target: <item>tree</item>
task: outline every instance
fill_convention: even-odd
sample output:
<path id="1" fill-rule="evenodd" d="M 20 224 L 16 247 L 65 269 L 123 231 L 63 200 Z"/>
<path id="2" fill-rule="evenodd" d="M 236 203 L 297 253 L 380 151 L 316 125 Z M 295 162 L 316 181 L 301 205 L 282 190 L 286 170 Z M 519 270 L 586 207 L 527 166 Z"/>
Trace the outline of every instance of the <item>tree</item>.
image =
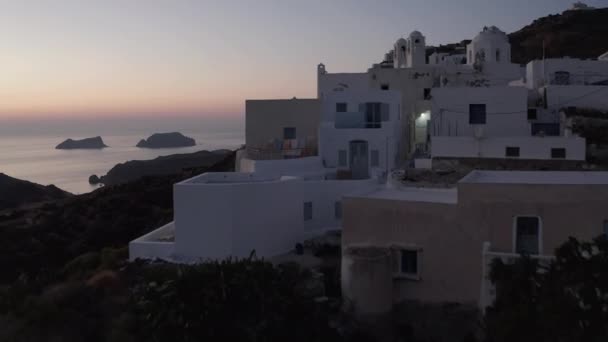
<path id="1" fill-rule="evenodd" d="M 556 257 L 547 265 L 542 265 L 537 261 L 525 256 L 511 264 L 506 264 L 497 259 L 493 263 L 490 277 L 496 286 L 497 294 L 495 303 L 487 309 L 485 320 L 485 328 L 488 341 L 608 341 L 608 240 L 604 237 L 599 237 L 590 242 L 581 242 L 572 237 L 556 250 Z"/>

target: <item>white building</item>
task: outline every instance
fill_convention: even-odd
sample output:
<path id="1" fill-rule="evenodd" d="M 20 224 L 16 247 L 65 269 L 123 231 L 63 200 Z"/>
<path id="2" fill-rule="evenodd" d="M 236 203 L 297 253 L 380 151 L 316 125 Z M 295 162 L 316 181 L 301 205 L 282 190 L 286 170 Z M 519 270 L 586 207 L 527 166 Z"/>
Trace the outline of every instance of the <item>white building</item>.
<path id="1" fill-rule="evenodd" d="M 431 157 L 436 158 L 512 158 L 541 160 L 552 159 L 585 160 L 585 139 L 575 136 L 564 136 L 557 125 L 557 136 L 553 136 L 533 130 L 533 123 L 537 118 L 531 118 L 528 106 L 528 90 L 524 87 L 505 87 L 474 87 L 440 88 L 433 90 L 433 103 L 429 128 L 431 148 Z"/>
<path id="2" fill-rule="evenodd" d="M 342 197 L 385 190 L 389 174 L 414 158 L 499 158 L 585 160 L 585 140 L 570 134 L 570 130 L 560 121 L 559 108 L 571 105 L 604 108 L 607 104 L 604 82 L 608 63 L 597 61 L 561 60 L 530 63 L 525 70 L 510 61 L 511 51 L 506 34 L 493 26 L 483 29 L 466 48 L 466 54 L 433 54 L 427 65 L 425 38 L 418 30 L 398 40 L 380 63 L 363 72 L 345 73 L 329 73 L 324 64 L 317 65 L 317 99 L 251 100 L 246 101 L 246 150 L 239 152 L 236 163 L 237 172 L 204 174 L 177 184 L 174 188 L 174 222 L 130 242 L 130 258 L 163 258 L 169 260 L 190 262 L 208 258 L 247 257 L 253 250 L 260 257 L 269 257 L 287 252 L 304 239 L 341 227 Z M 570 72 L 569 82 L 564 82 L 565 72 Z"/>
<path id="3" fill-rule="evenodd" d="M 322 120 L 319 130 L 321 138 L 320 144 L 323 163 L 325 167 L 336 168 L 343 177 L 358 179 L 382 177 L 396 167 L 398 151 L 400 144 L 400 108 L 401 102 L 399 93 L 395 91 L 370 90 L 366 92 L 335 92 L 326 96 L 322 106 Z"/>

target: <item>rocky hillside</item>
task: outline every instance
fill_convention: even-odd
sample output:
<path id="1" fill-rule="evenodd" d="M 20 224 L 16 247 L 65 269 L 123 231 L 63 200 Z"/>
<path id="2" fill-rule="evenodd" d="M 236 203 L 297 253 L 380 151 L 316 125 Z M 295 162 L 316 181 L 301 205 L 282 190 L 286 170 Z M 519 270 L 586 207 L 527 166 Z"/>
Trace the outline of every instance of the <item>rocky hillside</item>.
<path id="1" fill-rule="evenodd" d="M 551 15 L 537 19 L 532 23 L 517 31 L 509 34 L 512 51 L 512 63 L 526 64 L 535 59 L 541 59 L 543 51 L 543 40 L 545 44 L 546 58 L 555 58 L 567 56 L 575 58 L 596 58 L 608 50 L 608 8 L 583 11 L 566 11 L 558 15 Z M 458 43 L 427 47 L 427 57 L 434 52 L 456 53 L 458 49 L 462 50 L 471 40 L 464 40 Z"/>
<path id="2" fill-rule="evenodd" d="M 185 169 L 196 168 L 209 167 L 222 160 L 233 151 L 225 150 L 216 150 L 214 151 L 200 151 L 192 153 L 182 154 L 176 154 L 165 156 L 161 156 L 151 160 L 134 160 L 118 164 L 108 171 L 106 175 L 99 177 L 94 175 L 89 178 L 89 182 L 93 184 L 102 183 L 106 185 L 112 185 L 124 183 L 136 180 L 146 176 L 151 176 L 177 174 Z"/>
<path id="3" fill-rule="evenodd" d="M 45 186 L 11 177 L 0 172 L 0 211 L 9 208 L 14 208 L 29 203 L 41 202 L 69 198 L 71 194 L 60 189 L 53 185 Z"/>
<path id="4" fill-rule="evenodd" d="M 580 11 L 566 11 L 559 15 L 551 15 L 535 20 L 532 24 L 508 35 L 512 46 L 512 62 L 524 64 L 532 60 L 542 58 L 543 40 L 545 41 L 545 49 L 546 57 L 553 58 L 568 56 L 575 58 L 596 58 L 608 50 L 608 8 Z"/>

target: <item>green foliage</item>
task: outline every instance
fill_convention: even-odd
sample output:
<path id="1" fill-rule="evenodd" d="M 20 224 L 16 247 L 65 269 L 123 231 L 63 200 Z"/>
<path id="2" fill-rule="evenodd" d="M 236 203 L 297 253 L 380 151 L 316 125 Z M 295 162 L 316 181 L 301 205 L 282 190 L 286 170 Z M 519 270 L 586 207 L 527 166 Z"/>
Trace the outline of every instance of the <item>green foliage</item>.
<path id="1" fill-rule="evenodd" d="M 537 261 L 524 257 L 512 264 L 505 264 L 498 260 L 494 261 L 490 277 L 496 285 L 497 295 L 495 303 L 487 310 L 485 322 L 488 341 L 608 341 L 608 271 L 608 242 L 604 236 L 589 242 L 580 242 L 572 237 L 556 250 L 556 258 L 546 266 L 541 266 Z"/>

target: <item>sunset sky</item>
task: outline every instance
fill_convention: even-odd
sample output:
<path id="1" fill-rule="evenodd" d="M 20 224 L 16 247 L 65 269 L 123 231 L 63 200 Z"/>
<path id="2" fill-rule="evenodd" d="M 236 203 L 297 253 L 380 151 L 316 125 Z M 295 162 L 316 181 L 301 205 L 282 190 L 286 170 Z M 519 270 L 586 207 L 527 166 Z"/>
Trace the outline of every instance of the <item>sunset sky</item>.
<path id="1" fill-rule="evenodd" d="M 569 7 L 573 0 L 379 0 L 375 1 L 343 0 L 195 0 L 0 0 L 0 118 L 111 115 L 160 115 L 175 113 L 213 116 L 243 114 L 245 98 L 315 97 L 316 64 L 323 61 L 330 72 L 347 71 L 363 71 L 373 63 L 379 61 L 396 39 L 415 29 L 426 35 L 428 44 L 455 42 L 472 37 L 485 25 L 496 25 L 508 32 L 518 29 L 540 16 L 560 12 Z M 592 6 L 607 5 L 605 0 L 587 1 Z"/>

